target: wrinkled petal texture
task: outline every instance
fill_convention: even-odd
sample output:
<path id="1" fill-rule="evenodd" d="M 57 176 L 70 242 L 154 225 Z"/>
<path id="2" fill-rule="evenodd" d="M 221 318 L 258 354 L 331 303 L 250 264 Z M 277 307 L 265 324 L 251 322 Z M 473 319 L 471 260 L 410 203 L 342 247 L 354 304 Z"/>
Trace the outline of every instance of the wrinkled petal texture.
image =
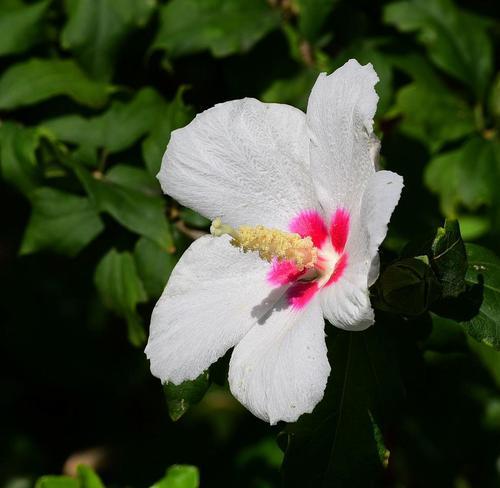
<path id="1" fill-rule="evenodd" d="M 340 207 L 346 208 L 351 212 L 357 210 L 368 180 L 375 171 L 373 155 L 372 125 L 378 99 L 374 86 L 379 80 L 371 64 L 362 67 L 356 60 L 351 60 L 330 75 L 320 74 L 312 90 L 307 107 L 307 120 L 311 133 L 310 157 L 312 178 L 321 204 L 326 214 L 331 215 Z"/>
<path id="2" fill-rule="evenodd" d="M 281 420 L 293 423 L 302 413 L 311 412 L 323 396 L 330 369 L 325 341 L 324 321 L 318 299 L 314 300 L 305 308 L 299 312 L 292 310 L 284 300 L 279 302 L 268 316 L 255 326 L 234 349 L 230 362 L 229 381 L 232 394 L 254 414 L 258 417 L 273 424 Z"/>
<path id="3" fill-rule="evenodd" d="M 149 339 L 146 353 L 151 362 L 152 373 L 163 381 L 176 384 L 195 378 L 242 339 L 260 317 L 268 311 L 279 297 L 273 298 L 273 293 L 283 293 L 267 285 L 266 276 L 268 265 L 252 253 L 244 254 L 229 244 L 229 239 L 206 236 L 195 241 L 184 254 L 171 275 L 167 285 L 152 314 Z"/>
<path id="4" fill-rule="evenodd" d="M 224 222 L 233 226 L 259 224 L 284 229 L 291 218 L 302 209 L 317 206 L 309 168 L 309 144 L 305 115 L 299 110 L 286 105 L 265 104 L 253 99 L 248 98 L 220 104 L 200 114 L 186 127 L 173 132 L 158 175 L 164 192 L 172 196 L 181 203 L 199 212 L 210 219 L 221 217 Z"/>
<path id="5" fill-rule="evenodd" d="M 310 412 L 322 398 L 330 370 L 325 343 L 324 317 L 336 326 L 348 330 L 362 330 L 373 324 L 374 316 L 370 303 L 368 288 L 378 277 L 378 248 L 386 235 L 388 222 L 399 199 L 403 185 L 401 176 L 389 171 L 376 171 L 379 143 L 371 129 L 378 99 L 374 87 L 378 78 L 371 65 L 362 66 L 353 59 L 329 76 L 320 74 L 311 94 L 306 115 L 287 105 L 265 104 L 253 99 L 245 99 L 219 104 L 197 116 L 187 127 L 173 132 L 158 175 L 163 190 L 181 203 L 212 219 L 219 217 L 228 225 L 265 225 L 309 236 L 320 251 L 322 260 L 315 265 L 325 279 L 308 281 L 306 271 L 300 271 L 289 261 L 267 263 L 259 259 L 256 253 L 243 253 L 229 244 L 229 238 L 204 237 L 193 243 L 177 265 L 153 313 L 147 352 L 153 375 L 176 384 L 195 378 L 233 346 L 229 375 L 230 389 L 237 399 L 258 417 L 273 424 L 280 420 L 292 422 L 305 412 Z"/>
<path id="6" fill-rule="evenodd" d="M 378 142 L 373 133 L 372 128 L 378 97 L 374 88 L 378 78 L 371 65 L 361 66 L 356 60 L 351 60 L 330 75 L 320 75 L 313 89 L 308 103 L 307 118 L 312 135 L 310 151 L 311 173 L 319 200 L 327 216 L 335 216 L 339 209 L 344 209 L 349 216 L 351 224 L 345 248 L 348 256 L 348 264 L 335 286 L 325 287 L 321 293 L 321 303 L 325 317 L 335 326 L 349 330 L 363 330 L 373 323 L 374 317 L 369 298 L 368 288 L 378 277 L 378 248 L 385 236 L 390 217 L 399 199 L 402 187 L 402 177 L 387 171 L 376 172 L 376 162 L 378 151 Z"/>

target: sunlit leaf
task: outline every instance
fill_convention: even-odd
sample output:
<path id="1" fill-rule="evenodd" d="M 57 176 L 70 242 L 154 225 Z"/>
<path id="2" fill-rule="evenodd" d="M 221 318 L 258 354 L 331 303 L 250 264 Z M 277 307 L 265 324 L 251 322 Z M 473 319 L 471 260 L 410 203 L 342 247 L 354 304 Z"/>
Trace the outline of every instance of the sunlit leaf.
<path id="1" fill-rule="evenodd" d="M 88 466 L 84 465 L 79 465 L 77 468 L 77 473 L 80 484 L 80 488 L 105 488 L 101 480 L 97 474 L 93 470 L 93 469 Z"/>
<path id="2" fill-rule="evenodd" d="M 198 470 L 195 466 L 185 465 L 173 465 L 167 471 L 165 477 L 154 484 L 151 488 L 199 488 L 199 474 Z"/>
<path id="3" fill-rule="evenodd" d="M 77 196 L 47 187 L 42 187 L 35 190 L 31 195 L 32 213 L 26 229 L 21 246 L 20 253 L 27 254 L 42 250 L 49 250 L 70 256 L 74 256 L 93 240 L 104 228 L 102 221 L 99 217 L 96 209 L 87 198 Z"/>
<path id="4" fill-rule="evenodd" d="M 72 60 L 49 59 L 33 59 L 10 66 L 0 77 L 0 109 L 7 110 L 34 104 L 58 96 L 68 96 L 80 104 L 92 107 L 100 107 L 106 103 L 110 89 L 106 84 L 94 81 L 88 78 Z"/>
<path id="5" fill-rule="evenodd" d="M 74 478 L 67 476 L 55 476 L 47 475 L 49 476 L 44 476 L 38 479 L 36 483 L 35 488 L 80 488 L 78 480 Z"/>
<path id="6" fill-rule="evenodd" d="M 177 57 L 209 49 L 215 57 L 221 57 L 240 52 L 245 52 L 269 32 L 278 26 L 279 16 L 277 12 L 272 10 L 269 3 L 264 0 L 240 0 L 236 2 L 232 0 L 172 0 L 161 9 L 160 28 L 153 45 L 153 49 L 165 49 L 169 57 Z"/>

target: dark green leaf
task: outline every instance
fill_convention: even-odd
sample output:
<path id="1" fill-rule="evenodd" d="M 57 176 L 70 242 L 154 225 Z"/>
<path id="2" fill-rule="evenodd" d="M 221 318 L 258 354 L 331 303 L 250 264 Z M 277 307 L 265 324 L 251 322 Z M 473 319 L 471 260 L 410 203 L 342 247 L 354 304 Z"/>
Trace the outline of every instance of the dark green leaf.
<path id="1" fill-rule="evenodd" d="M 333 8 L 337 2 L 336 0 L 293 0 L 299 15 L 298 24 L 299 31 L 307 39 L 311 41 L 316 41 L 320 35 L 323 26 Z"/>
<path id="2" fill-rule="evenodd" d="M 172 0 L 161 9 L 160 29 L 153 45 L 153 49 L 165 49 L 169 57 L 177 57 L 209 49 L 215 57 L 221 57 L 248 50 L 257 42 L 269 32 L 279 25 L 279 16 L 265 0 L 240 0 L 236 2 L 232 0 Z"/>
<path id="3" fill-rule="evenodd" d="M 296 424 L 291 424 L 287 429 L 288 441 L 283 468 L 284 480 L 287 487 L 315 488 L 331 486 L 350 487 L 378 486 L 383 469 L 387 461 L 388 451 L 381 448 L 380 430 L 375 421 L 382 413 L 388 416 L 401 396 L 401 385 L 397 370 L 397 365 L 393 364 L 394 356 L 381 323 L 363 332 L 352 332 L 334 331 L 330 349 L 330 362 L 333 366 L 324 398 L 311 414 L 303 415 Z"/>
<path id="4" fill-rule="evenodd" d="M 451 0 L 411 0 L 397 2 L 389 5 L 385 8 L 384 15 L 385 22 L 394 25 L 403 32 L 418 32 L 418 40 L 427 48 L 429 56 L 436 65 L 448 73 L 470 86 L 478 97 L 483 97 L 491 78 L 493 62 L 493 50 L 491 41 L 486 32 L 488 24 L 485 20 L 461 10 L 454 5 Z"/>
<path id="5" fill-rule="evenodd" d="M 123 226 L 133 232 L 151 239 L 168 252 L 174 252 L 174 247 L 170 227 L 165 215 L 165 206 L 164 199 L 160 196 L 150 196 L 126 186 L 119 185 L 93 176 L 83 166 L 75 165 L 75 170 L 86 190 L 98 209 L 109 214 Z"/>
<path id="6" fill-rule="evenodd" d="M 32 59 L 9 67 L 0 78 L 0 109 L 9 110 L 37 103 L 56 96 L 67 96 L 81 104 L 93 107 L 101 107 L 106 103 L 110 90 L 108 85 L 89 79 L 73 61 L 56 59 Z"/>
<path id="7" fill-rule="evenodd" d="M 103 114 L 89 119 L 78 115 L 69 115 L 46 121 L 43 125 L 54 132 L 57 137 L 66 142 L 93 147 L 106 148 L 109 153 L 121 151 L 131 146 L 152 127 L 159 111 L 159 107 L 165 104 L 160 95 L 151 88 L 146 87 L 139 91 L 129 103 L 116 102 Z"/>
<path id="8" fill-rule="evenodd" d="M 465 246 L 461 236 L 460 229 L 458 222 L 454 220 L 446 220 L 445 226 L 439 228 L 431 247 L 431 265 L 442 286 L 442 295 L 445 297 L 451 296 L 456 297 L 465 291 L 465 277 L 467 270 L 467 256 Z"/>
<path id="9" fill-rule="evenodd" d="M 79 252 L 97 236 L 104 228 L 95 208 L 87 198 L 81 197 L 50 188 L 40 187 L 31 194 L 32 213 L 22 241 L 20 253 L 27 254 L 42 250 L 51 250 L 57 253 L 73 256 Z"/>
<path id="10" fill-rule="evenodd" d="M 97 267 L 95 273 L 95 283 L 98 291 L 104 304 L 113 311 L 127 320 L 129 341 L 134 345 L 139 346 L 144 344 L 146 336 L 141 320 L 136 311 L 136 307 L 138 303 L 146 302 L 147 297 L 143 285 L 138 274 L 132 254 L 128 252 L 120 253 L 113 248 L 102 258 Z"/>
<path id="11" fill-rule="evenodd" d="M 156 5 L 156 0 L 75 0 L 69 3 L 68 21 L 61 33 L 61 41 L 64 48 L 73 51 L 77 56 L 83 66 L 96 78 L 106 80 L 111 78 L 119 49 L 126 38 L 132 31 L 145 26 Z"/>
<path id="12" fill-rule="evenodd" d="M 473 244 L 467 244 L 468 268 L 466 276 L 466 280 L 469 285 L 474 287 L 478 287 L 482 295 L 482 299 L 478 313 L 469 320 L 464 323 L 466 331 L 475 339 L 497 349 L 500 349 L 500 259 L 491 251 L 483 247 Z"/>
<path id="13" fill-rule="evenodd" d="M 432 319 L 432 329 L 430 334 L 425 343 L 425 349 L 442 352 L 450 352 L 463 351 L 466 349 L 467 337 L 462 326 L 454 320 L 445 318 L 434 314 L 430 314 Z"/>
<path id="14" fill-rule="evenodd" d="M 473 113 L 467 104 L 443 86 L 439 88 L 435 86 L 431 89 L 426 85 L 416 82 L 404 87 L 397 92 L 395 107 L 392 113 L 402 117 L 401 130 L 408 135 L 417 139 L 427 146 L 433 153 L 441 148 L 445 143 L 459 139 L 476 131 Z"/>
<path id="15" fill-rule="evenodd" d="M 181 209 L 180 216 L 181 218 L 188 226 L 201 229 L 207 229 L 210 225 L 211 221 L 194 211 L 187 208 Z"/>
<path id="16" fill-rule="evenodd" d="M 183 100 L 183 94 L 185 89 L 181 87 L 178 91 L 174 100 L 166 103 L 163 99 L 157 103 L 155 114 L 155 118 L 149 134 L 144 140 L 142 144 L 142 153 L 145 164 L 150 173 L 156 176 L 160 168 L 163 155 L 170 137 L 170 133 L 175 129 L 185 126 L 192 118 L 194 114 L 191 108 L 186 105 Z"/>
<path id="17" fill-rule="evenodd" d="M 210 381 L 208 372 L 204 372 L 194 380 L 184 382 L 179 385 L 175 385 L 171 383 L 167 383 L 163 387 L 168 407 L 170 417 L 173 421 L 177 421 L 186 413 L 190 406 L 199 402 L 202 398 L 210 385 Z"/>
<path id="18" fill-rule="evenodd" d="M 461 205 L 470 210 L 476 210 L 483 205 L 490 205 L 495 197 L 497 190 L 498 167 L 497 158 L 500 153 L 500 148 L 496 141 L 487 141 L 477 136 L 469 140 L 462 146 L 457 149 L 444 153 L 432 159 L 425 171 L 425 182 L 429 188 L 440 196 L 440 202 L 443 213 L 449 217 L 455 217 Z"/>
<path id="19" fill-rule="evenodd" d="M 172 465 L 167 471 L 165 477 L 154 484 L 151 488 L 199 488 L 199 474 L 198 470 L 195 466 L 185 465 Z"/>
<path id="20" fill-rule="evenodd" d="M 440 286 L 434 274 L 429 266 L 421 260 L 413 258 L 404 258 L 388 266 L 382 273 L 375 287 L 374 307 L 379 309 L 409 316 L 417 316 L 427 311 L 429 307 L 440 295 Z"/>
<path id="21" fill-rule="evenodd" d="M 149 297 L 155 299 L 159 298 L 178 259 L 178 256 L 168 252 L 153 241 L 143 237 L 138 240 L 134 250 L 134 256 L 139 274 L 144 284 L 144 286 Z"/>
<path id="22" fill-rule="evenodd" d="M 50 0 L 42 0 L 30 5 L 20 4 L 11 8 L 7 5 L 0 5 L 0 56 L 16 54 L 24 52 L 37 43 L 43 38 L 44 30 L 44 23 Z"/>
<path id="23" fill-rule="evenodd" d="M 39 178 L 36 156 L 35 152 L 39 143 L 39 135 L 36 129 L 29 128 L 25 128 L 10 122 L 5 122 L 0 125 L 0 166 L 3 179 L 16 187 L 22 192 L 27 195 L 38 186 Z"/>

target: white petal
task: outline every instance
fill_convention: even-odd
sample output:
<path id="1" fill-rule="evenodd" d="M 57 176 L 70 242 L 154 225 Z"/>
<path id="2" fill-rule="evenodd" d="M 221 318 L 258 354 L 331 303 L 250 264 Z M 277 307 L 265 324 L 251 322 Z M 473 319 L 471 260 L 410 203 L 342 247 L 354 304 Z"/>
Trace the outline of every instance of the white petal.
<path id="1" fill-rule="evenodd" d="M 338 281 L 330 286 L 322 289 L 320 293 L 322 310 L 325 317 L 331 324 L 339 328 L 352 331 L 364 330 L 373 324 L 374 320 L 374 314 L 370 302 L 367 282 L 368 270 L 369 266 L 362 266 L 349 263 L 344 273 Z"/>
<path id="2" fill-rule="evenodd" d="M 173 132 L 158 175 L 164 192 L 172 196 L 184 205 L 192 208 L 210 219 L 221 217 L 223 221 L 233 226 L 245 224 L 250 225 L 260 224 L 282 228 L 286 227 L 292 217 L 305 208 L 313 208 L 317 206 L 309 170 L 309 144 L 305 116 L 301 111 L 287 105 L 267 104 L 249 98 L 220 104 L 200 114 L 186 127 Z"/>
<path id="3" fill-rule="evenodd" d="M 335 326 L 350 330 L 364 330 L 373 323 L 373 311 L 370 304 L 368 288 L 377 280 L 379 266 L 378 249 L 387 232 L 387 226 L 393 211 L 399 200 L 403 185 L 403 178 L 395 173 L 383 170 L 374 174 L 368 182 L 367 187 L 362 199 L 359 215 L 352 219 L 353 225 L 346 246 L 346 251 L 348 255 L 348 263 L 344 275 L 335 283 L 321 291 L 322 307 L 326 318 Z"/>
<path id="4" fill-rule="evenodd" d="M 379 247 L 386 235 L 389 221 L 392 214 L 399 200 L 403 186 L 403 178 L 399 175 L 391 171 L 383 170 L 373 175 L 368 184 L 362 200 L 361 215 L 361 231 L 367 233 L 366 245 L 368 249 L 368 256 L 373 259 L 377 253 Z"/>
<path id="5" fill-rule="evenodd" d="M 264 312 L 271 307 L 267 303 L 273 293 L 265 278 L 269 265 L 253 253 L 245 254 L 229 244 L 229 239 L 206 236 L 196 240 L 184 254 L 174 270 L 165 289 L 152 314 L 149 340 L 145 351 L 151 362 L 151 372 L 164 382 L 168 381 L 178 384 L 186 380 L 195 378 L 233 346 L 245 335 Z"/>
<path id="6" fill-rule="evenodd" d="M 237 399 L 258 417 L 273 424 L 281 420 L 289 422 L 295 421 L 301 414 L 312 411 L 323 395 L 330 369 L 325 341 L 324 322 L 318 300 L 316 297 L 302 311 L 294 311 L 286 306 L 280 308 L 279 304 L 265 320 L 255 326 L 234 349 L 230 362 L 229 379 L 231 391 Z"/>
<path id="7" fill-rule="evenodd" d="M 368 180 L 375 171 L 374 162 L 374 143 L 372 139 L 372 126 L 378 98 L 374 88 L 378 78 L 371 64 L 362 66 L 356 61 L 352 59 L 327 77 L 325 73 L 320 74 L 314 86 L 309 99 L 307 111 L 307 121 L 312 133 L 312 138 L 310 155 L 312 176 L 321 205 L 328 214 L 340 206 L 353 211 L 359 204 Z"/>

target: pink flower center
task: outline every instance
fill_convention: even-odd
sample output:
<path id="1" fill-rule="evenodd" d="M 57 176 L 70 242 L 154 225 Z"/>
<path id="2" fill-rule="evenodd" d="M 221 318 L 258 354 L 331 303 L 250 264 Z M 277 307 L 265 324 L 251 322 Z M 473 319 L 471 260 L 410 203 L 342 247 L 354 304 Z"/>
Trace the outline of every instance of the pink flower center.
<path id="1" fill-rule="evenodd" d="M 340 208 L 333 213 L 329 227 L 328 228 L 322 216 L 315 210 L 304 210 L 289 223 L 289 231 L 299 234 L 302 237 L 310 236 L 314 245 L 318 250 L 318 258 L 314 270 L 305 270 L 299 271 L 293 261 L 280 261 L 274 259 L 267 278 L 270 283 L 275 286 L 289 285 L 287 296 L 290 306 L 295 309 L 302 309 L 320 289 L 333 285 L 342 276 L 348 263 L 348 253 L 344 250 L 348 238 L 350 221 L 349 213 L 346 209 Z"/>

